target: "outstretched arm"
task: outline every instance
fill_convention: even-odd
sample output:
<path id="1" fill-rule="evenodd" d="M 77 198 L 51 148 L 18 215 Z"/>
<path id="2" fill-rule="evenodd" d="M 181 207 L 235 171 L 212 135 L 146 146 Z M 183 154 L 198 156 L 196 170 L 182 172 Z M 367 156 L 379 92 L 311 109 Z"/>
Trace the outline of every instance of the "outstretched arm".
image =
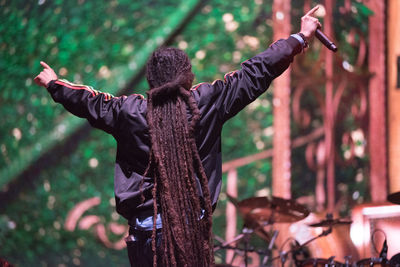
<path id="1" fill-rule="evenodd" d="M 48 90 L 55 102 L 61 103 L 68 111 L 77 116 L 82 118 L 86 118 L 92 126 L 103 130 L 109 133 L 113 134 L 123 102 L 126 98 L 125 96 L 119 97 L 115 97 L 110 94 L 100 92 L 89 86 L 74 84 L 64 80 L 59 80 L 56 74 L 51 67 L 42 61 L 40 63 L 44 68 L 42 72 L 34 78 L 35 83 L 46 88 Z"/>
<path id="2" fill-rule="evenodd" d="M 271 45 L 268 49 L 252 58 L 242 63 L 242 69 L 225 75 L 224 81 L 217 81 L 213 84 L 214 92 L 218 95 L 215 100 L 220 115 L 223 121 L 225 121 L 233 116 L 267 90 L 273 80 L 284 72 L 289 66 L 293 60 L 295 55 L 301 52 L 307 47 L 307 43 L 312 39 L 317 28 L 321 26 L 317 18 L 312 16 L 318 8 L 318 5 L 303 16 L 301 20 L 301 29 L 299 34 L 293 34 L 286 40 L 281 39 Z"/>

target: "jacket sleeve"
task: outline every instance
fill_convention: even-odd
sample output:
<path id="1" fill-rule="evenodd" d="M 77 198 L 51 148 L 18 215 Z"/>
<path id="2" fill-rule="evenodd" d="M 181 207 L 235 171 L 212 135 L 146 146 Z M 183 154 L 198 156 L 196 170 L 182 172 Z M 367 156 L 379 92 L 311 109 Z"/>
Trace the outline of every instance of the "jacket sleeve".
<path id="1" fill-rule="evenodd" d="M 100 92 L 89 86 L 74 84 L 60 79 L 51 81 L 47 89 L 56 103 L 60 103 L 70 112 L 75 115 L 82 118 L 86 118 L 92 126 L 100 129 L 112 134 L 117 122 L 118 116 L 126 96 L 115 97 L 110 94 Z"/>
<path id="2" fill-rule="evenodd" d="M 302 51 L 302 46 L 300 42 L 292 36 L 287 39 L 281 39 L 272 44 L 267 50 L 246 61 L 241 64 L 241 69 L 224 75 L 224 81 L 220 80 L 215 81 L 212 85 L 213 94 L 218 94 L 215 104 L 215 108 L 217 108 L 220 119 L 224 122 L 236 114 L 268 89 L 273 79 L 277 77 L 285 71 L 293 60 L 295 55 Z"/>

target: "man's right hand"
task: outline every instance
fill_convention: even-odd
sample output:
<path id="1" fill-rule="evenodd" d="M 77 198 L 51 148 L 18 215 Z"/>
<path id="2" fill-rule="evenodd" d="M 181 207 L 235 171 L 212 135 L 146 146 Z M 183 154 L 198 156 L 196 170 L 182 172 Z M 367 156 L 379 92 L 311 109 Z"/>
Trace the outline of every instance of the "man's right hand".
<path id="1" fill-rule="evenodd" d="M 43 71 L 39 72 L 41 73 L 35 77 L 34 80 L 37 85 L 42 86 L 47 88 L 48 85 L 50 81 L 55 80 L 57 80 L 57 75 L 51 67 L 44 62 L 42 61 L 39 63 L 44 67 Z"/>
<path id="2" fill-rule="evenodd" d="M 321 28 L 321 24 L 318 19 L 312 16 L 320 6 L 317 5 L 303 16 L 301 19 L 301 28 L 300 33 L 302 33 L 307 40 L 308 42 L 313 37 L 317 28 Z"/>

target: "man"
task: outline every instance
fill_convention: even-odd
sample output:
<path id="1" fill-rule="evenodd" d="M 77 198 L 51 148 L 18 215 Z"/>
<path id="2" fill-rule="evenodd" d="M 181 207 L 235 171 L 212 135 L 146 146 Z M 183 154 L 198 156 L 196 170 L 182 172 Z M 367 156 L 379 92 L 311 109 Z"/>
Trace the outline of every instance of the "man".
<path id="1" fill-rule="evenodd" d="M 74 115 L 85 118 L 95 127 L 103 130 L 113 135 L 117 142 L 117 150 L 115 172 L 115 193 L 117 211 L 128 220 L 130 227 L 130 235 L 126 238 L 131 266 L 210 266 L 214 264 L 211 234 L 212 212 L 216 205 L 221 186 L 221 132 L 223 124 L 263 93 L 274 79 L 287 69 L 296 54 L 304 50 L 320 23 L 312 16 L 318 7 L 315 7 L 302 17 L 301 29 L 300 33 L 291 35 L 288 39 L 275 42 L 265 51 L 243 63 L 242 69 L 225 75 L 224 81 L 218 80 L 211 84 L 205 83 L 192 87 L 193 77 L 190 61 L 184 52 L 174 48 L 161 48 L 153 53 L 147 64 L 146 76 L 150 87 L 147 101 L 143 96 L 137 95 L 114 97 L 109 94 L 99 92 L 87 86 L 74 84 L 58 79 L 54 71 L 46 63 L 40 62 L 44 69 L 35 79 L 36 84 L 47 88 L 52 97 Z"/>

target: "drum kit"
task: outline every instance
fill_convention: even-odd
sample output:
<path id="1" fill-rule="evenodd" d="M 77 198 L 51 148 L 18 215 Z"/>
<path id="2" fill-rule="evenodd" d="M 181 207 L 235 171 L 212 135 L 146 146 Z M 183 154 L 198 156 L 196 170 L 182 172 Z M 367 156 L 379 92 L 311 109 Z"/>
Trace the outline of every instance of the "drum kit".
<path id="1" fill-rule="evenodd" d="M 244 264 L 239 265 L 247 267 L 250 253 L 257 253 L 260 260 L 259 267 L 280 266 L 284 266 L 287 262 L 287 266 L 306 267 L 338 266 L 342 267 L 355 266 L 396 266 L 400 267 L 400 253 L 395 255 L 389 260 L 387 256 L 388 247 L 385 240 L 378 258 L 370 258 L 364 259 L 354 262 L 351 261 L 351 256 L 345 256 L 345 262 L 336 261 L 334 256 L 327 259 L 323 258 L 311 258 L 307 246 L 312 242 L 322 237 L 330 235 L 333 229 L 342 225 L 348 225 L 353 222 L 347 219 L 335 218 L 331 214 L 327 214 L 325 219 L 308 225 L 312 228 L 320 227 L 324 229 L 319 235 L 315 236 L 301 244 L 292 238 L 294 242 L 288 251 L 278 251 L 275 240 L 276 241 L 279 231 L 273 229 L 273 225 L 277 223 L 293 223 L 305 219 L 310 213 L 308 209 L 304 206 L 291 199 L 285 199 L 277 197 L 253 197 L 240 201 L 228 195 L 228 198 L 234 205 L 243 219 L 243 227 L 241 233 L 231 240 L 225 241 L 219 237 L 215 237 L 219 244 L 215 245 L 214 251 L 221 251 L 227 249 L 231 249 L 243 257 Z M 250 245 L 250 237 L 254 234 L 268 243 L 261 249 L 258 249 Z M 396 204 L 400 204 L 400 192 L 388 195 L 388 201 Z M 216 265 L 220 267 L 233 267 L 232 262 L 229 263 Z M 271 229 L 269 231 L 265 230 L 267 228 Z M 289 257 L 293 260 L 288 261 Z"/>

